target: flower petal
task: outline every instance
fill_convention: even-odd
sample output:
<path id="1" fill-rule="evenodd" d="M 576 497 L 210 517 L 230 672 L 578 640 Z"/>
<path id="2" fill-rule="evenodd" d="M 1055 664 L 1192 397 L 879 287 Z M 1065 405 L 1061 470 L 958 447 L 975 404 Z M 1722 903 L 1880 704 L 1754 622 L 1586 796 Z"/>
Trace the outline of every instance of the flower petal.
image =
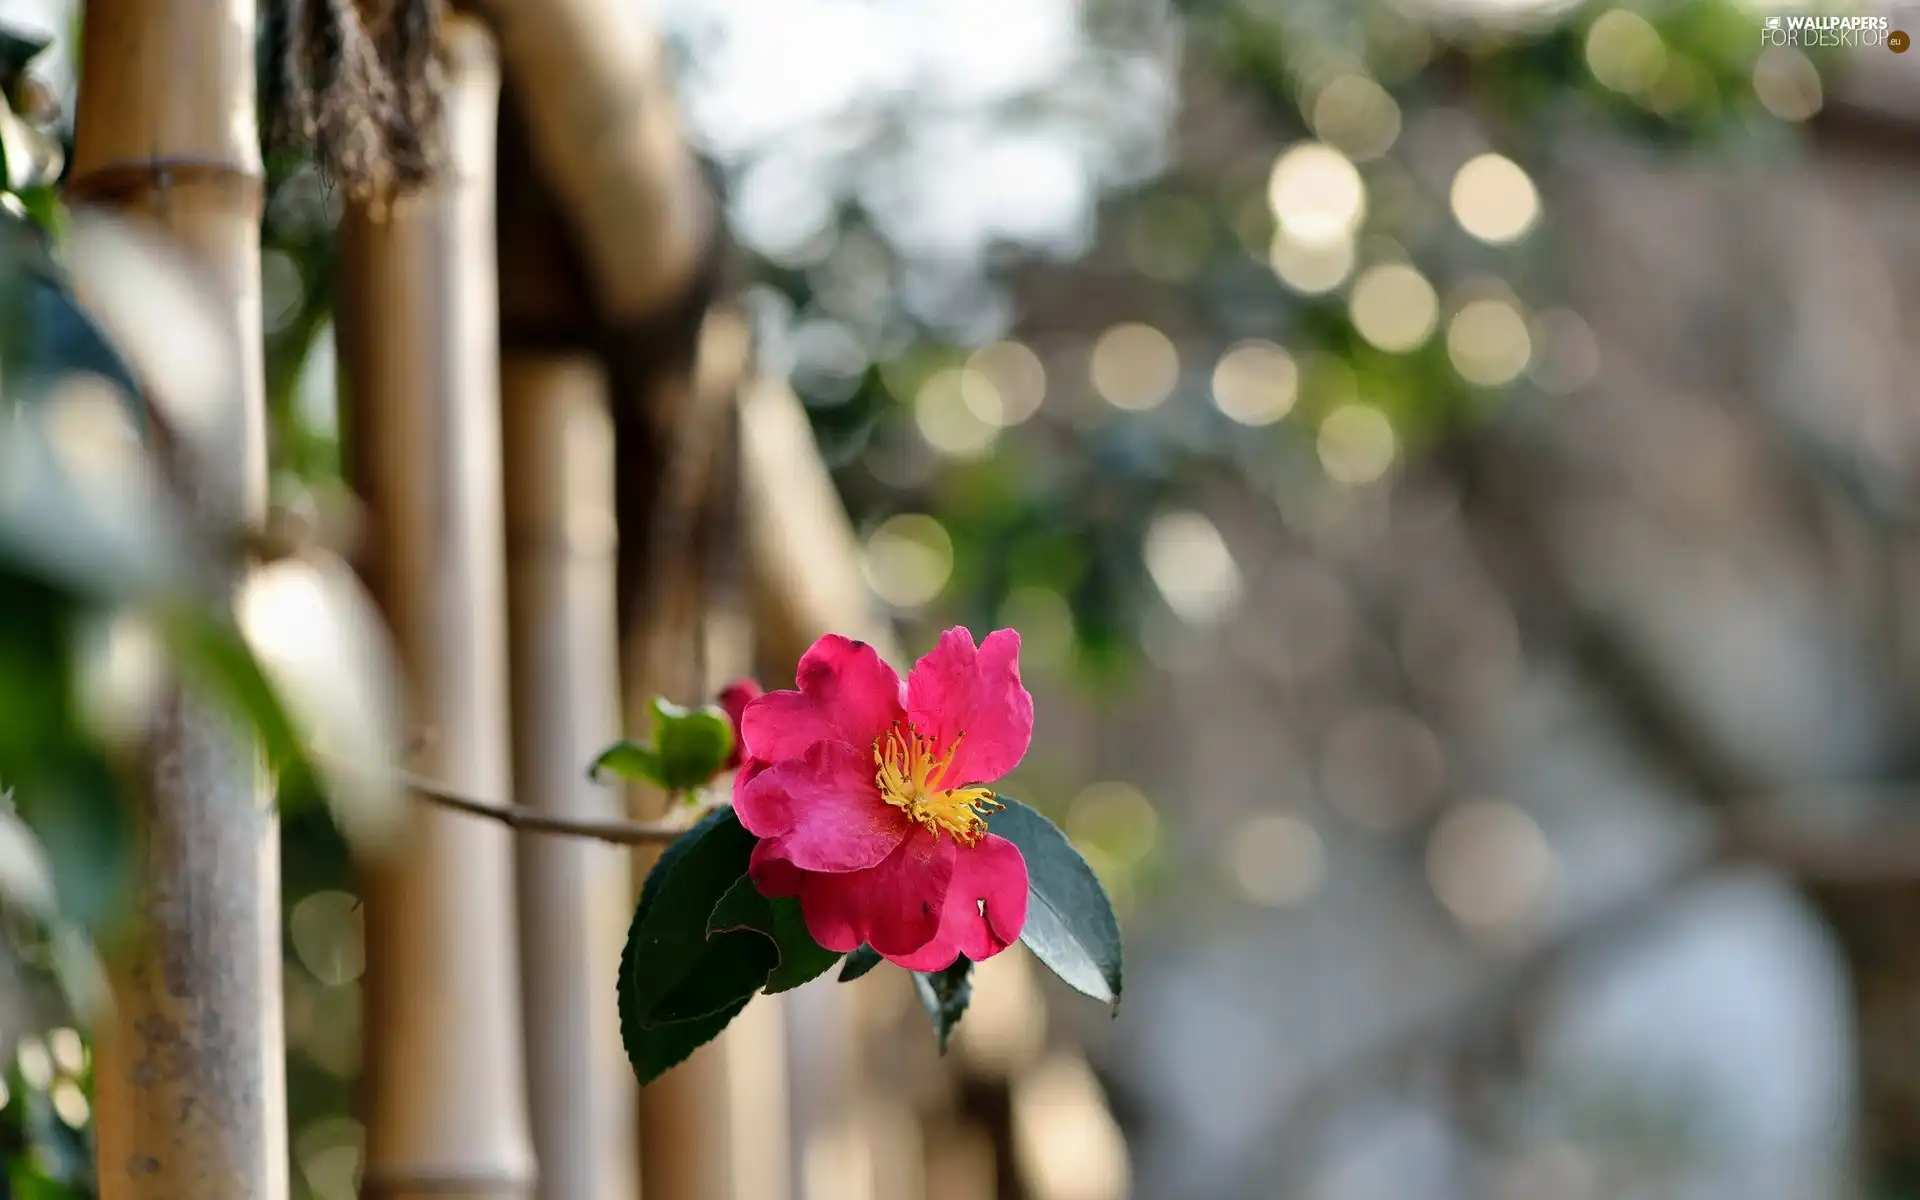
<path id="1" fill-rule="evenodd" d="M 800 873 L 798 891 L 803 920 L 813 940 L 827 950 L 845 953 L 856 949 L 864 940 L 864 909 L 861 895 L 848 882 L 865 872 L 844 874 Z"/>
<path id="2" fill-rule="evenodd" d="M 867 749 L 902 716 L 900 679 L 869 644 L 830 634 L 819 639 L 801 659 L 796 674 L 797 690 L 769 692 L 748 703 L 742 716 L 741 731 L 747 757 L 777 762 L 802 756 L 812 744 L 834 740 Z"/>
<path id="3" fill-rule="evenodd" d="M 907 954 L 926 945 L 940 927 L 947 890 L 953 878 L 957 847 L 951 839 L 939 838 L 916 827 L 894 852 L 872 869 L 840 873 L 805 873 L 800 882 L 800 903 L 809 932 L 820 945 L 831 950 L 851 950 L 864 941 L 885 957 Z"/>
<path id="4" fill-rule="evenodd" d="M 1023 855 L 1012 842 L 991 834 L 972 847 L 959 847 L 937 934 L 924 946 L 910 954 L 886 956 L 907 970 L 934 971 L 949 967 L 961 953 L 976 963 L 991 957 L 1017 941 L 1025 925 L 1029 898 L 1029 877 Z"/>
<path id="5" fill-rule="evenodd" d="M 747 786 L 755 778 L 769 768 L 772 764 L 761 760 L 749 758 L 741 762 L 733 783 L 732 794 L 736 803 Z"/>
<path id="6" fill-rule="evenodd" d="M 801 759 L 779 762 L 758 773 L 737 795 L 734 809 L 749 832 L 775 845 L 768 853 L 778 855 L 802 870 L 813 872 L 849 872 L 874 867 L 899 847 L 913 827 L 905 812 L 882 801 L 875 783 L 871 751 L 838 742 L 816 742 Z"/>
<path id="7" fill-rule="evenodd" d="M 1006 774 L 1023 758 L 1031 742 L 1034 715 L 1032 697 L 1021 683 L 1018 664 L 1019 634 L 1011 628 L 995 631 L 976 649 L 971 633 L 961 626 L 943 632 L 937 644 L 910 672 L 908 683 L 908 719 L 921 735 L 933 739 L 936 754 L 944 755 L 957 738 L 961 744 L 938 785 L 948 788 L 993 782 Z"/>
<path id="8" fill-rule="evenodd" d="M 748 873 L 759 893 L 769 898 L 791 897 L 800 894 L 806 874 L 779 854 L 778 847 L 774 842 L 763 840 L 756 844 L 750 858 Z"/>
<path id="9" fill-rule="evenodd" d="M 923 947 L 908 954 L 885 956 L 888 960 L 908 970 L 927 972 L 942 970 L 952 965 L 961 953 L 955 944 L 939 933 Z"/>
<path id="10" fill-rule="evenodd" d="M 728 716 L 734 738 L 734 746 L 724 766 L 730 767 L 741 767 L 745 754 L 741 725 L 744 712 L 749 703 L 764 693 L 756 680 L 744 678 L 734 682 L 723 689 L 719 695 L 719 704 Z"/>
<path id="11" fill-rule="evenodd" d="M 976 962 L 991 957 L 1018 940 L 1026 922 L 1029 898 L 1029 875 L 1022 853 L 1010 840 L 990 834 L 972 847 L 962 848 L 956 860 L 954 876 L 943 911 L 938 939 L 950 941 L 966 956 Z"/>

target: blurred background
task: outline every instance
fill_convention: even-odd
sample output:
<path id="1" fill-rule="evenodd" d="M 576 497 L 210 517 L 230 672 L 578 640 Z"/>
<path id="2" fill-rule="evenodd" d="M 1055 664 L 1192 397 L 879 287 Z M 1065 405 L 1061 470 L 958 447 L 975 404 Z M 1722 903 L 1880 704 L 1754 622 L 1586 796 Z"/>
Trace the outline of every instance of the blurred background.
<path id="1" fill-rule="evenodd" d="M 1920 10 L 1663 0 L 655 0 L 690 138 L 724 188 L 727 302 L 752 333 L 757 374 L 797 396 L 858 531 L 864 580 L 916 654 L 947 624 L 1018 628 L 1039 717 L 1034 749 L 1007 789 L 1056 817 L 1103 876 L 1128 933 L 1128 987 L 1118 1018 L 1060 989 L 994 1020 L 989 963 L 962 1051 L 1041 1064 L 999 1101 L 1017 1165 L 966 1196 L 1167 1200 L 1802 1200 L 1920 1196 L 1920 487 L 1920 58 L 1887 44 Z M 286 1002 L 296 1195 L 345 1200 L 359 1165 L 360 916 L 344 845 L 323 809 L 298 808 L 285 821 Z M 325 499 L 341 473 L 332 333 L 334 192 L 307 163 L 273 159 L 262 265 L 276 490 Z M 16 1026 L 3 1133 L 22 1195 L 87 1195 L 87 1048 L 54 995 Z M 57 35 L 36 68 L 70 111 L 72 9 L 13 0 L 0 18 Z M 1858 47 L 1767 29 L 1769 19 L 1817 12 L 1886 17 Z M 793 1194 L 828 1200 L 819 1155 L 796 1138 Z M 808 1052 L 796 1038 L 788 1073 L 804 1094 Z"/>

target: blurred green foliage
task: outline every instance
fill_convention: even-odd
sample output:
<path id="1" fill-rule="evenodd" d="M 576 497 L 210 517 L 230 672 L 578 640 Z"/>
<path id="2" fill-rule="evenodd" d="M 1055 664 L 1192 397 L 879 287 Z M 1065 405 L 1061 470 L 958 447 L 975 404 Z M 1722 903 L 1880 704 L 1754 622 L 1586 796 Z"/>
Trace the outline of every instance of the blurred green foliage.
<path id="1" fill-rule="evenodd" d="M 908 281 L 930 268 L 884 236 L 885 220 L 849 200 L 824 251 L 807 260 L 758 263 L 753 310 L 789 348 L 795 385 L 867 543 L 870 571 L 920 640 L 951 621 L 1022 628 L 1030 678 L 1083 687 L 1097 703 L 1146 666 L 1156 628 L 1212 620 L 1197 578 L 1220 559 L 1154 552 L 1191 531 L 1208 495 L 1228 479 L 1273 500 L 1286 522 L 1309 533 L 1316 513 L 1485 423 L 1524 419 L 1575 388 L 1586 326 L 1563 307 L 1559 229 L 1546 187 L 1569 149 L 1602 138 L 1632 142 L 1647 154 L 1698 157 L 1787 152 L 1798 140 L 1797 123 L 1819 109 L 1828 58 L 1779 48 L 1763 59 L 1759 16 L 1728 0 L 1431 7 L 1336 0 L 1183 0 L 1181 137 L 1166 171 L 1105 198 L 1091 248 L 1064 266 L 992 247 L 990 273 L 1007 303 L 991 349 L 915 314 Z M 1300 146 L 1334 148 L 1359 181 L 1359 219 L 1336 240 L 1347 261 L 1328 282 L 1282 263 L 1277 163 Z M 1103 399 L 1098 364 L 1103 338 L 1131 322 L 1162 334 L 1178 360 L 1165 394 Z M 1368 282 L 1426 290 L 1430 327 L 1406 339 L 1365 319 Z M 1120 898 L 1155 885 L 1157 856 L 1089 849 Z M 1513 229 L 1497 228 L 1513 195 L 1463 196 L 1462 165 L 1495 154 L 1481 184 L 1530 194 L 1536 210 Z M 1045 373 L 1039 392 L 1009 417 L 1016 351 Z M 1085 20 L 1111 32 L 1142 6 L 1114 0 L 1088 6 Z M 1248 371 L 1286 372 L 1284 403 L 1246 395 Z M 1015 787 L 1044 798 L 1045 755 L 1034 756 Z M 1136 352 L 1121 370 L 1123 388 L 1159 367 Z M 1520 340 L 1518 352 L 1477 345 L 1504 331 Z M 1023 116 L 1017 106 L 1001 117 L 1017 133 Z M 1307 193 L 1339 186 L 1323 172 Z"/>
<path id="2" fill-rule="evenodd" d="M 1031 344 L 1046 362 L 1046 401 L 1029 420 L 979 434 L 979 445 L 928 448 L 926 385 L 938 373 L 963 367 L 974 348 L 907 314 L 899 289 L 908 265 L 857 206 L 846 212 L 834 248 L 813 265 L 763 264 L 757 279 L 779 297 L 776 322 L 797 333 L 795 381 L 850 505 L 866 530 L 897 513 L 938 514 L 946 579 L 934 600 L 901 606 L 909 621 L 994 623 L 1038 591 L 1066 599 L 1078 676 L 1104 688 L 1137 662 L 1141 625 L 1158 606 L 1142 550 L 1155 515 L 1190 502 L 1224 469 L 1278 495 L 1328 486 L 1316 441 L 1328 414 L 1358 402 L 1387 418 L 1400 459 L 1540 395 L 1525 376 L 1493 386 L 1462 377 L 1441 330 L 1410 348 L 1383 348 L 1355 324 L 1350 285 L 1372 265 L 1405 260 L 1432 284 L 1446 316 L 1468 297 L 1490 294 L 1530 317 L 1556 303 L 1553 213 L 1508 245 L 1480 242 L 1450 217 L 1444 179 L 1414 157 L 1402 128 L 1441 117 L 1538 178 L 1569 131 L 1617 130 L 1653 146 L 1721 152 L 1738 143 L 1773 145 L 1790 136 L 1757 97 L 1752 77 L 1760 43 L 1757 18 L 1725 0 L 1683 0 L 1645 5 L 1497 6 L 1520 14 L 1504 27 L 1476 17 L 1377 3 L 1186 0 L 1184 77 L 1206 81 L 1190 122 L 1232 121 L 1248 130 L 1232 164 L 1176 162 L 1165 174 L 1106 201 L 1090 267 L 1014 267 L 999 273 L 1010 288 L 1046 270 L 1113 281 L 1133 319 L 1171 332 L 1182 364 L 1170 396 L 1137 412 L 1086 402 L 1087 341 L 1098 329 L 1058 329 L 1061 312 L 1017 312 L 1006 334 Z M 1326 290 L 1290 288 L 1268 261 L 1275 218 L 1265 195 L 1274 158 L 1291 146 L 1317 137 L 1352 155 L 1366 191 L 1365 220 L 1350 233 L 1352 265 Z M 1234 343 L 1254 337 L 1280 345 L 1299 367 L 1297 398 L 1284 419 L 1252 429 L 1222 415 L 1209 369 Z M 824 333 L 864 321 L 834 294 L 847 258 L 871 259 L 894 255 L 871 273 L 890 283 L 889 349 L 848 353 Z M 1378 153 L 1354 118 L 1323 107 L 1338 81 L 1390 126 Z M 1120 2 L 1094 7 L 1117 21 Z"/>

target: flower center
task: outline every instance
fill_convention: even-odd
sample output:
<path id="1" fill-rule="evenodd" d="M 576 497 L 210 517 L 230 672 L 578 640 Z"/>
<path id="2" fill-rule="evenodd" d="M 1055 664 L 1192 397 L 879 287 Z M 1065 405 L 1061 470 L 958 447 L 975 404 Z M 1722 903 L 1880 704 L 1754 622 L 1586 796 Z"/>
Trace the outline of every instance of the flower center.
<path id="1" fill-rule="evenodd" d="M 954 739 L 944 756 L 934 757 L 932 740 L 921 737 L 912 726 L 895 725 L 873 744 L 877 783 L 883 800 L 905 811 L 910 818 L 936 836 L 945 831 L 962 845 L 973 846 L 989 829 L 984 814 L 1005 807 L 995 800 L 990 787 L 943 788 L 944 778 L 965 733 Z"/>

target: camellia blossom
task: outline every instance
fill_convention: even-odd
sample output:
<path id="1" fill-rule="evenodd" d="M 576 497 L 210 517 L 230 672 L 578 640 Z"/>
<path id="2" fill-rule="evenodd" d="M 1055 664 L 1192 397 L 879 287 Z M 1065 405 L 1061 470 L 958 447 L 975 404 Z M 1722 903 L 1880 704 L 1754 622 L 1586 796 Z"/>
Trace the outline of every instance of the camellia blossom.
<path id="1" fill-rule="evenodd" d="M 734 746 L 724 764 L 725 769 L 739 768 L 744 763 L 744 743 L 742 735 L 741 724 L 745 709 L 750 702 L 763 694 L 763 690 L 755 680 L 742 678 L 730 684 L 721 691 L 718 697 L 718 703 L 729 719 L 734 737 Z"/>
<path id="2" fill-rule="evenodd" d="M 1019 763 L 1031 741 L 1034 705 L 1019 676 L 1017 632 L 997 630 L 977 646 L 969 630 L 950 628 L 903 682 L 871 646 L 836 635 L 823 636 L 800 660 L 795 690 L 769 692 L 747 703 L 740 726 L 747 756 L 736 785 L 735 810 L 742 825 L 759 839 L 749 869 L 758 889 L 769 897 L 797 897 L 810 935 L 827 950 L 851 951 L 863 943 L 904 968 L 926 971 L 948 967 L 961 955 L 980 962 L 1015 942 L 1024 926 L 1028 902 L 1027 864 L 1014 844 L 989 832 L 988 815 L 1001 807 L 989 786 Z"/>

